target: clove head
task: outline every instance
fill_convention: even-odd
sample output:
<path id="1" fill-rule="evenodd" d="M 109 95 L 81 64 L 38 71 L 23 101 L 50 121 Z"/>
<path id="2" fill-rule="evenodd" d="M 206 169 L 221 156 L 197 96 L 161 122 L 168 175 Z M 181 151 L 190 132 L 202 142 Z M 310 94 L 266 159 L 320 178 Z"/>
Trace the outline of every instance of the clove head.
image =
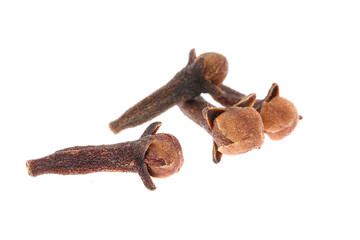
<path id="1" fill-rule="evenodd" d="M 206 118 L 214 140 L 214 149 L 221 153 L 229 155 L 241 154 L 260 147 L 264 141 L 264 128 L 260 114 L 252 107 L 256 100 L 256 94 L 250 94 L 238 103 L 231 107 L 225 109 L 219 108 L 210 108 L 204 109 L 204 117 Z M 217 163 L 220 159 L 215 159 Z"/>
<path id="2" fill-rule="evenodd" d="M 145 162 L 148 168 L 149 173 L 152 177 L 163 178 L 170 176 L 179 171 L 183 164 L 184 160 L 180 143 L 175 137 L 169 134 L 163 134 L 162 133 L 154 135 L 154 139 L 149 146 L 146 152 L 145 157 Z"/>
<path id="3" fill-rule="evenodd" d="M 198 59 L 203 58 L 205 67 L 204 68 L 204 79 L 216 85 L 220 85 L 223 81 L 227 75 L 228 71 L 228 63 L 226 58 L 222 55 L 217 53 L 209 52 L 207 53 L 201 54 L 198 58 Z"/>
<path id="4" fill-rule="evenodd" d="M 279 96 L 277 96 L 268 101 L 263 102 L 261 109 L 259 111 L 263 121 L 265 133 L 273 140 L 280 140 L 289 135 L 295 128 L 298 122 L 302 118 L 298 114 L 297 110 L 294 104 L 288 100 Z"/>
<path id="5" fill-rule="evenodd" d="M 215 118 L 212 131 L 214 138 L 214 140 L 218 147 L 218 151 L 224 154 L 230 155 L 241 154 L 260 147 L 264 141 L 263 125 L 262 120 L 260 116 L 256 110 L 250 107 L 242 108 L 234 107 L 230 107 L 224 112 Z"/>

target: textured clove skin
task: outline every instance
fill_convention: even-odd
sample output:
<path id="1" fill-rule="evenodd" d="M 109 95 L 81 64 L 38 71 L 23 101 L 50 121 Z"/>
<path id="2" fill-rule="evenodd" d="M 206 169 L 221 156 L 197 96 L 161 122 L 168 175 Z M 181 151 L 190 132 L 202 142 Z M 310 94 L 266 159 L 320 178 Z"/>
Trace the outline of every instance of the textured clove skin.
<path id="1" fill-rule="evenodd" d="M 285 98 L 279 96 L 279 87 L 275 82 L 271 87 L 265 99 L 261 100 L 256 100 L 253 106 L 260 114 L 262 118 L 264 126 L 264 130 L 267 135 L 273 140 L 280 140 L 291 134 L 296 127 L 298 123 L 302 118 L 298 113 L 296 108 L 294 104 Z M 233 89 L 224 85 L 220 85 L 219 88 L 225 93 L 220 96 L 211 95 L 215 100 L 224 106 L 231 106 L 235 104 L 245 98 L 245 95 Z"/>
<path id="2" fill-rule="evenodd" d="M 227 137 L 224 141 L 223 138 L 215 137 L 214 139 L 217 145 L 219 151 L 225 154 L 230 155 L 242 154 L 254 149 L 260 148 L 264 141 L 264 133 L 262 120 L 259 114 L 253 108 L 249 107 L 242 108 L 234 107 L 229 107 L 225 112 L 215 118 L 213 125 L 213 136 L 217 136 L 222 135 Z"/>
<path id="3" fill-rule="evenodd" d="M 264 127 L 265 131 L 269 137 L 273 140 L 280 140 L 291 134 L 297 125 L 299 121 L 302 117 L 298 115 L 297 110 L 294 104 L 286 99 L 279 96 L 275 96 L 270 102 L 264 101 L 259 111 L 264 123 Z"/>
<path id="4" fill-rule="evenodd" d="M 173 136 L 169 134 L 161 134 L 161 133 L 154 136 L 154 138 L 146 152 L 145 157 L 145 162 L 148 167 L 149 174 L 153 177 L 160 178 L 165 178 L 170 176 L 178 172 L 182 166 L 184 161 L 180 144 L 178 140 Z"/>
<path id="5" fill-rule="evenodd" d="M 171 81 L 129 109 L 116 120 L 109 124 L 110 129 L 116 134 L 125 129 L 130 127 L 134 127 L 152 119 L 175 105 L 179 102 L 188 100 L 203 93 L 210 93 L 214 95 L 220 95 L 223 93 L 217 86 L 222 83 L 226 76 L 228 71 L 228 63 L 225 57 L 217 53 L 204 53 L 197 57 L 194 49 L 192 49 L 189 54 L 189 60 L 187 65 L 179 72 L 175 75 Z"/>
<path id="6" fill-rule="evenodd" d="M 259 113 L 251 107 L 255 100 L 256 96 L 253 94 L 237 104 L 226 109 L 221 108 L 217 108 L 206 101 L 206 100 L 199 96 L 191 100 L 179 103 L 178 105 L 181 111 L 188 117 L 200 126 L 204 128 L 213 138 L 214 143 L 213 148 L 213 160 L 215 163 L 219 163 L 223 154 L 232 155 L 241 154 L 260 147 L 264 141 L 263 125 Z"/>
<path id="7" fill-rule="evenodd" d="M 34 160 L 27 160 L 26 165 L 30 176 L 36 176 L 49 173 L 66 175 L 77 174 L 84 174 L 96 172 L 138 172 L 144 184 L 148 189 L 153 190 L 156 188 L 150 176 L 161 178 L 167 177 L 179 171 L 183 163 L 183 158 L 181 146 L 176 138 L 170 134 L 156 133 L 162 123 L 156 122 L 149 126 L 138 140 L 109 145 L 89 146 L 78 146 L 62 149 L 48 156 Z"/>

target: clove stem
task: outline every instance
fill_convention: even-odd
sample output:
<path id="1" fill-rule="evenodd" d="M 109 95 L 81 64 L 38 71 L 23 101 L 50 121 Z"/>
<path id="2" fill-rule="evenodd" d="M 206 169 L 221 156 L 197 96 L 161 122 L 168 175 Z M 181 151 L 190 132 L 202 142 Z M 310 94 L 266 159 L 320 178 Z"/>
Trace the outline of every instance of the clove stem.
<path id="1" fill-rule="evenodd" d="M 223 84 L 222 84 L 218 86 L 223 92 L 223 93 L 224 94 L 215 96 L 216 95 L 212 95 L 212 98 L 218 102 L 222 105 L 226 107 L 229 107 L 234 105 L 246 97 L 248 95 L 246 95 L 235 90 Z M 257 99 L 254 104 L 252 108 L 259 109 L 264 100 Z"/>

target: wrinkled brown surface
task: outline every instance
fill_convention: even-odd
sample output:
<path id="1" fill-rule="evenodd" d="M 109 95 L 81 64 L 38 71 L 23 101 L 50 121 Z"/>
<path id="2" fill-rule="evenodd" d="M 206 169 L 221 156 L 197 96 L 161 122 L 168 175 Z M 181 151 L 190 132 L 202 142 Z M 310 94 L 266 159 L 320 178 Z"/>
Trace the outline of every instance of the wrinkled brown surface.
<path id="1" fill-rule="evenodd" d="M 170 176 L 179 171 L 183 164 L 184 160 L 180 143 L 175 137 L 169 134 L 156 134 L 148 149 L 145 156 L 145 162 L 148 166 L 148 170 L 151 176 L 154 177 L 162 178 Z"/>
<path id="2" fill-rule="evenodd" d="M 102 171 L 104 171 L 137 172 L 134 160 L 136 156 L 133 150 L 135 146 L 135 142 L 125 142 L 123 143 L 110 145 L 86 146 L 70 148 L 58 151 L 48 156 L 34 160 L 29 160 L 26 164 L 28 168 L 29 175 L 34 176 L 51 173 L 56 174 L 68 175 L 75 174 L 83 174 Z"/>
<path id="3" fill-rule="evenodd" d="M 164 86 L 154 92 L 130 108 L 117 119 L 109 124 L 110 129 L 116 134 L 125 129 L 130 127 L 134 127 L 139 125 L 154 118 L 178 103 L 182 101 L 189 100 L 203 93 L 210 93 L 214 95 L 219 95 L 223 92 L 216 86 L 223 81 L 226 76 L 228 64 L 226 58 L 220 54 L 216 53 L 205 53 L 196 58 L 195 50 L 190 51 L 188 64 L 179 72 Z"/>
<path id="4" fill-rule="evenodd" d="M 258 112 L 254 109 L 250 107 L 242 108 L 230 107 L 223 113 L 216 118 L 214 122 L 213 133 L 214 139 L 217 144 L 219 148 L 219 151 L 225 154 L 231 155 L 244 153 L 254 149 L 259 148 L 263 144 L 264 140 L 263 127 L 262 120 Z"/>
<path id="5" fill-rule="evenodd" d="M 83 174 L 97 172 L 137 172 L 145 185 L 150 190 L 154 190 L 156 187 L 152 181 L 150 174 L 156 177 L 166 177 L 179 171 L 184 161 L 180 144 L 174 136 L 167 134 L 156 134 L 162 122 L 154 122 L 148 126 L 138 140 L 109 145 L 87 146 L 77 146 L 63 149 L 43 158 L 32 160 L 28 160 L 26 163 L 29 175 L 36 176 L 43 174 L 60 174 L 64 175 L 77 174 Z"/>
<path id="6" fill-rule="evenodd" d="M 272 140 L 280 140 L 289 135 L 295 128 L 299 120 L 299 116 L 296 108 L 294 104 L 288 100 L 284 98 L 278 96 L 274 98 L 269 102 L 264 102 L 260 110 L 260 114 L 263 120 L 264 130 Z"/>
<path id="7" fill-rule="evenodd" d="M 220 85 L 224 80 L 227 75 L 228 71 L 228 64 L 227 59 L 223 56 L 217 53 L 209 52 L 211 53 L 205 53 L 200 55 L 199 57 L 204 57 L 205 61 L 204 60 L 205 65 L 204 72 L 204 76 L 205 80 L 209 81 L 214 84 L 216 85 Z"/>

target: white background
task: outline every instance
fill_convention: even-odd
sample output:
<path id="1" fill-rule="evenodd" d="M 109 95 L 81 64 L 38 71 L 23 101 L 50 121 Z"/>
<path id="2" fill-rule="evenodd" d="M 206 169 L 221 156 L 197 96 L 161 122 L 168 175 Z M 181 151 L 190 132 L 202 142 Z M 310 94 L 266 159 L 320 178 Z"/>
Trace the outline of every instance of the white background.
<path id="1" fill-rule="evenodd" d="M 360 227 L 359 99 L 360 61 L 360 9 L 357 1 L 133 1 L 5 1 L 0 1 L 0 101 L 1 111 L 0 138 L 1 142 L 0 179 L 0 239 L 262 239 L 360 239 Z M 152 192 L 145 188 L 137 174 L 123 173 L 99 173 L 75 176 L 45 175 L 34 178 L 27 175 L 26 160 L 42 157 L 62 148 L 78 145 L 108 144 L 138 139 L 147 124 L 113 135 L 107 124 L 118 117 L 128 108 L 170 80 L 187 63 L 188 51 L 195 47 L 198 54 L 210 51 L 218 52 L 228 57 L 229 73 L 224 83 L 245 93 L 256 92 L 260 99 L 264 97 L 273 82 L 279 83 L 281 95 L 295 103 L 300 114 L 304 117 L 292 135 L 281 141 L 274 142 L 267 138 L 262 148 L 240 156 L 224 156 L 220 165 L 213 164 L 211 157 L 212 140 L 206 132 L 189 120 L 175 107 L 155 119 L 164 122 L 159 131 L 174 134 L 182 144 L 185 162 L 179 173 L 167 179 L 153 179 L 158 189 Z"/>

